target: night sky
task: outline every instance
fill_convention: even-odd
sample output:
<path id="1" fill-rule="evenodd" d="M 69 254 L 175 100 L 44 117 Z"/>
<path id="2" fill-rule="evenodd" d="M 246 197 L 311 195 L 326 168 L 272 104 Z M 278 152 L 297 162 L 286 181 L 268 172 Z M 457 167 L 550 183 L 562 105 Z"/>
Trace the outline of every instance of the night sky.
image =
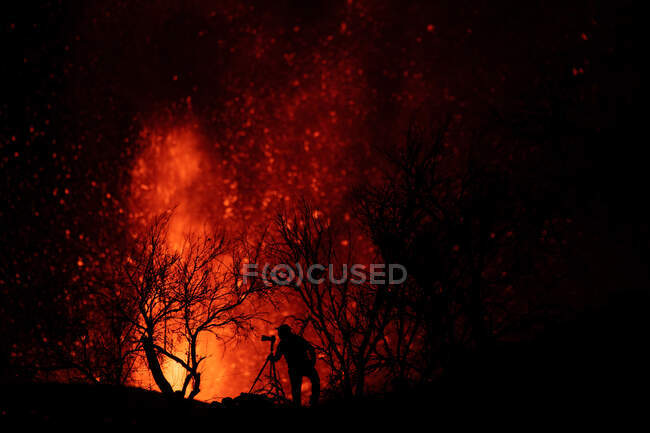
<path id="1" fill-rule="evenodd" d="M 597 1 L 496 2 L 254 1 L 165 1 L 35 2 L 23 19 L 6 16 L 2 28 L 9 46 L 22 39 L 22 64 L 4 82 L 0 137 L 2 256 L 0 283 L 3 347 L 12 359 L 28 358 L 36 342 L 53 340 L 48 324 L 70 305 L 86 302 L 78 287 L 119 250 L 141 218 L 178 206 L 171 235 L 206 224 L 226 227 L 235 232 L 264 225 L 279 210 L 305 197 L 335 220 L 354 221 L 351 201 L 356 187 L 381 181 L 385 164 L 380 155 L 401 141 L 411 120 L 450 117 L 459 125 L 493 125 L 494 119 L 510 119 L 498 128 L 510 131 L 521 123 L 521 147 L 534 149 L 555 171 L 565 213 L 574 223 L 568 279 L 552 296 L 575 309 L 603 303 L 616 289 L 647 287 L 648 232 L 645 188 L 642 181 L 646 162 L 638 149 L 645 147 L 641 116 L 638 27 L 633 6 Z M 200 398 L 209 399 L 242 391 L 264 353 L 265 345 L 239 351 L 250 355 L 242 368 L 240 355 L 218 359 L 219 375 L 232 379 L 207 383 Z"/>

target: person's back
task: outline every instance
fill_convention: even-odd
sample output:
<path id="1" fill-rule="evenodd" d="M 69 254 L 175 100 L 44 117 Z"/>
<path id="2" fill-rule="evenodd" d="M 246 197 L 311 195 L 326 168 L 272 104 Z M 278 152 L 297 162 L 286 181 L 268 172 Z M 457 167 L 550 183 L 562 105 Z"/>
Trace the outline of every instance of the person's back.
<path id="1" fill-rule="evenodd" d="M 311 381 L 312 387 L 311 402 L 312 406 L 317 403 L 320 390 L 320 383 L 318 374 L 315 368 L 315 364 L 316 360 L 314 347 L 302 337 L 291 332 L 290 327 L 285 324 L 278 327 L 278 333 L 280 337 L 280 341 L 275 355 L 268 356 L 273 362 L 278 361 L 283 355 L 287 362 L 292 391 L 292 397 L 295 404 L 300 406 L 302 377 L 307 377 Z"/>
<path id="2" fill-rule="evenodd" d="M 284 355 L 290 370 L 298 370 L 301 372 L 309 371 L 313 365 L 313 360 L 311 356 L 312 346 L 302 337 L 292 333 L 281 340 L 277 349 Z"/>

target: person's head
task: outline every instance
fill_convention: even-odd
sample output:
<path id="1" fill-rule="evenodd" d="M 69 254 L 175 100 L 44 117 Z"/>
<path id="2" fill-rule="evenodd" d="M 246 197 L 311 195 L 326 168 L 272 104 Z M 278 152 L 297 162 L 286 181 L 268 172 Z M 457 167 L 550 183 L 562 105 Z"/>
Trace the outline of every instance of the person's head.
<path id="1" fill-rule="evenodd" d="M 290 326 L 286 324 L 283 324 L 277 328 L 278 334 L 281 339 L 284 338 L 286 338 L 288 336 L 292 333 Z"/>

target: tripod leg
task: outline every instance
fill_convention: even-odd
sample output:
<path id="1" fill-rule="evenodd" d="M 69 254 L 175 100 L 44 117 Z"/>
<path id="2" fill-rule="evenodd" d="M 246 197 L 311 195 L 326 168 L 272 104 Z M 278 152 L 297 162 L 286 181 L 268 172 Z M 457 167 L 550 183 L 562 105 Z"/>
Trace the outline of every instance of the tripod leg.
<path id="1" fill-rule="evenodd" d="M 280 382 L 278 377 L 277 372 L 275 365 L 275 363 L 272 363 L 270 369 L 270 379 L 271 385 L 277 395 L 284 399 L 285 395 L 284 390 Z"/>
<path id="2" fill-rule="evenodd" d="M 255 386 L 263 372 L 265 368 L 269 361 L 268 357 L 267 359 L 264 363 L 255 379 L 249 391 L 251 394 Z"/>

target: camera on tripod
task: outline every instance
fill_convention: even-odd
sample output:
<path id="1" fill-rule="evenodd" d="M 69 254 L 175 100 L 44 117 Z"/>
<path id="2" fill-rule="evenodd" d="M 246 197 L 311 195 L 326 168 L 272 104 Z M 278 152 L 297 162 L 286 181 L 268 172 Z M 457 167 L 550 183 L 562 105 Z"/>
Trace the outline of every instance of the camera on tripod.
<path id="1" fill-rule="evenodd" d="M 261 341 L 267 341 L 270 343 L 269 354 L 261 368 L 250 389 L 249 394 L 253 392 L 257 383 L 268 365 L 268 377 L 270 389 L 269 393 L 276 398 L 279 398 L 285 401 L 284 391 L 279 381 L 276 370 L 273 352 L 276 340 L 276 336 L 261 335 Z"/>

